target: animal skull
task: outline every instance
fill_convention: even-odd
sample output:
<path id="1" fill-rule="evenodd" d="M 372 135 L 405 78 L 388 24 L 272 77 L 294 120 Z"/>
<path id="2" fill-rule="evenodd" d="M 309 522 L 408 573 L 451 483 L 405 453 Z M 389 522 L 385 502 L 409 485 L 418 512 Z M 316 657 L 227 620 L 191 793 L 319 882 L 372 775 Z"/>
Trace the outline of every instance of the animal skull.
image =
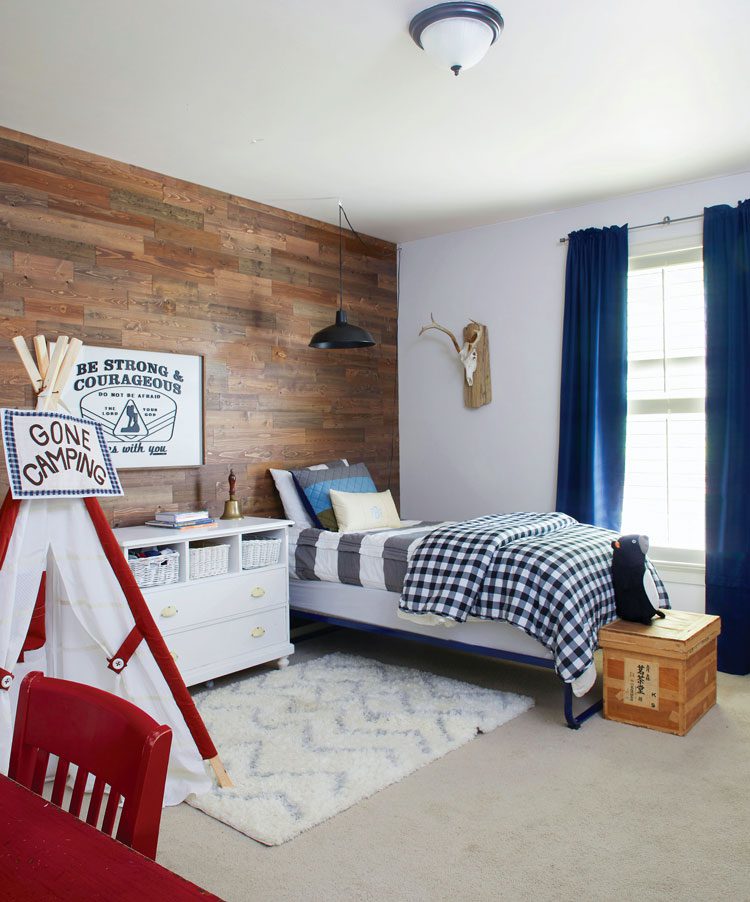
<path id="1" fill-rule="evenodd" d="M 466 381 L 469 386 L 473 386 L 473 379 L 477 366 L 478 353 L 475 345 L 467 341 L 459 352 L 459 357 L 464 367 Z"/>
<path id="2" fill-rule="evenodd" d="M 473 386 L 474 378 L 474 374 L 477 368 L 478 356 L 478 352 L 477 348 L 482 334 L 482 327 L 478 325 L 473 335 L 465 342 L 463 346 L 459 345 L 453 333 L 449 330 L 435 321 L 431 313 L 431 323 L 422 327 L 419 334 L 421 335 L 426 331 L 432 329 L 436 329 L 445 333 L 450 337 L 459 356 L 460 361 L 464 368 L 466 381 L 469 386 Z"/>

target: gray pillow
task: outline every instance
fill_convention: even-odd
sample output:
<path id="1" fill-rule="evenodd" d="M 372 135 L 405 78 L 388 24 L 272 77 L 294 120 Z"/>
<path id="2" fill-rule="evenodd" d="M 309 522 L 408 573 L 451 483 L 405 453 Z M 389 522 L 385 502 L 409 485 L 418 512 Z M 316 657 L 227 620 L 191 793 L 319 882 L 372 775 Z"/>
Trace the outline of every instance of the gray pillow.
<path id="1" fill-rule="evenodd" d="M 301 501 L 290 470 L 270 468 L 270 471 L 280 498 L 287 519 L 292 520 L 299 528 L 308 528 L 316 526 Z M 348 462 L 345 458 L 327 463 L 315 465 L 304 469 L 326 469 L 343 465 L 348 467 Z"/>

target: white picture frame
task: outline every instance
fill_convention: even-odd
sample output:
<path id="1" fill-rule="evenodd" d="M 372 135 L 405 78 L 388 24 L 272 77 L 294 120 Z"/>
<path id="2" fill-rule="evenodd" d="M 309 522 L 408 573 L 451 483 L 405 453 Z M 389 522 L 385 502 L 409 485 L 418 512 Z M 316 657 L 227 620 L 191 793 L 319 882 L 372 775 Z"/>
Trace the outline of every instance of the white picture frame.
<path id="1" fill-rule="evenodd" d="M 72 415 L 98 423 L 103 430 L 112 461 L 117 470 L 162 468 L 195 467 L 204 463 L 203 395 L 204 391 L 203 358 L 199 356 L 84 345 L 62 395 L 62 401 Z"/>

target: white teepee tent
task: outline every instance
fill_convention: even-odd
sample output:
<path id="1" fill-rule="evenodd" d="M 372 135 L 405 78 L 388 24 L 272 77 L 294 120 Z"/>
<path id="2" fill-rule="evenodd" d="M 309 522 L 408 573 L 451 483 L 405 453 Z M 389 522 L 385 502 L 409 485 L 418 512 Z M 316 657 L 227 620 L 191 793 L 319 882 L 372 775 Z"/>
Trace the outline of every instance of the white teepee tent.
<path id="1" fill-rule="evenodd" d="M 162 723 L 172 727 L 173 739 L 165 796 L 166 805 L 180 803 L 188 794 L 206 792 L 212 785 L 202 759 L 209 759 L 220 785 L 231 785 L 210 738 L 126 562 L 96 497 L 14 499 L 9 492 L 0 510 L 0 770 L 7 773 L 13 717 L 12 695 L 24 670 L 39 669 L 53 676 L 93 685 L 131 701 Z M 38 394 L 37 410 L 53 410 L 82 343 L 60 336 L 50 360 L 43 336 L 36 336 L 38 369 L 22 338 L 13 340 Z"/>

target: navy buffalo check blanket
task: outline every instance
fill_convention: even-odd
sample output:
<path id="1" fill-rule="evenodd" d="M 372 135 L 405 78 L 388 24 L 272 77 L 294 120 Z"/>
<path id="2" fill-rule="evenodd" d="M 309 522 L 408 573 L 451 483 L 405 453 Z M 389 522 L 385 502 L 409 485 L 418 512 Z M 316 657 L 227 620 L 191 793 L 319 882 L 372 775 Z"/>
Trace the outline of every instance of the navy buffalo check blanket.
<path id="1" fill-rule="evenodd" d="M 562 513 L 511 513 L 444 525 L 429 532 L 410 554 L 399 610 L 410 615 L 429 614 L 459 622 L 471 617 L 509 621 L 526 632 L 554 653 L 556 672 L 567 682 L 572 682 L 592 664 L 600 627 L 616 618 L 611 571 L 612 549 L 610 544 L 616 533 L 581 523 Z M 669 606 L 666 588 L 649 562 L 662 605 Z"/>

